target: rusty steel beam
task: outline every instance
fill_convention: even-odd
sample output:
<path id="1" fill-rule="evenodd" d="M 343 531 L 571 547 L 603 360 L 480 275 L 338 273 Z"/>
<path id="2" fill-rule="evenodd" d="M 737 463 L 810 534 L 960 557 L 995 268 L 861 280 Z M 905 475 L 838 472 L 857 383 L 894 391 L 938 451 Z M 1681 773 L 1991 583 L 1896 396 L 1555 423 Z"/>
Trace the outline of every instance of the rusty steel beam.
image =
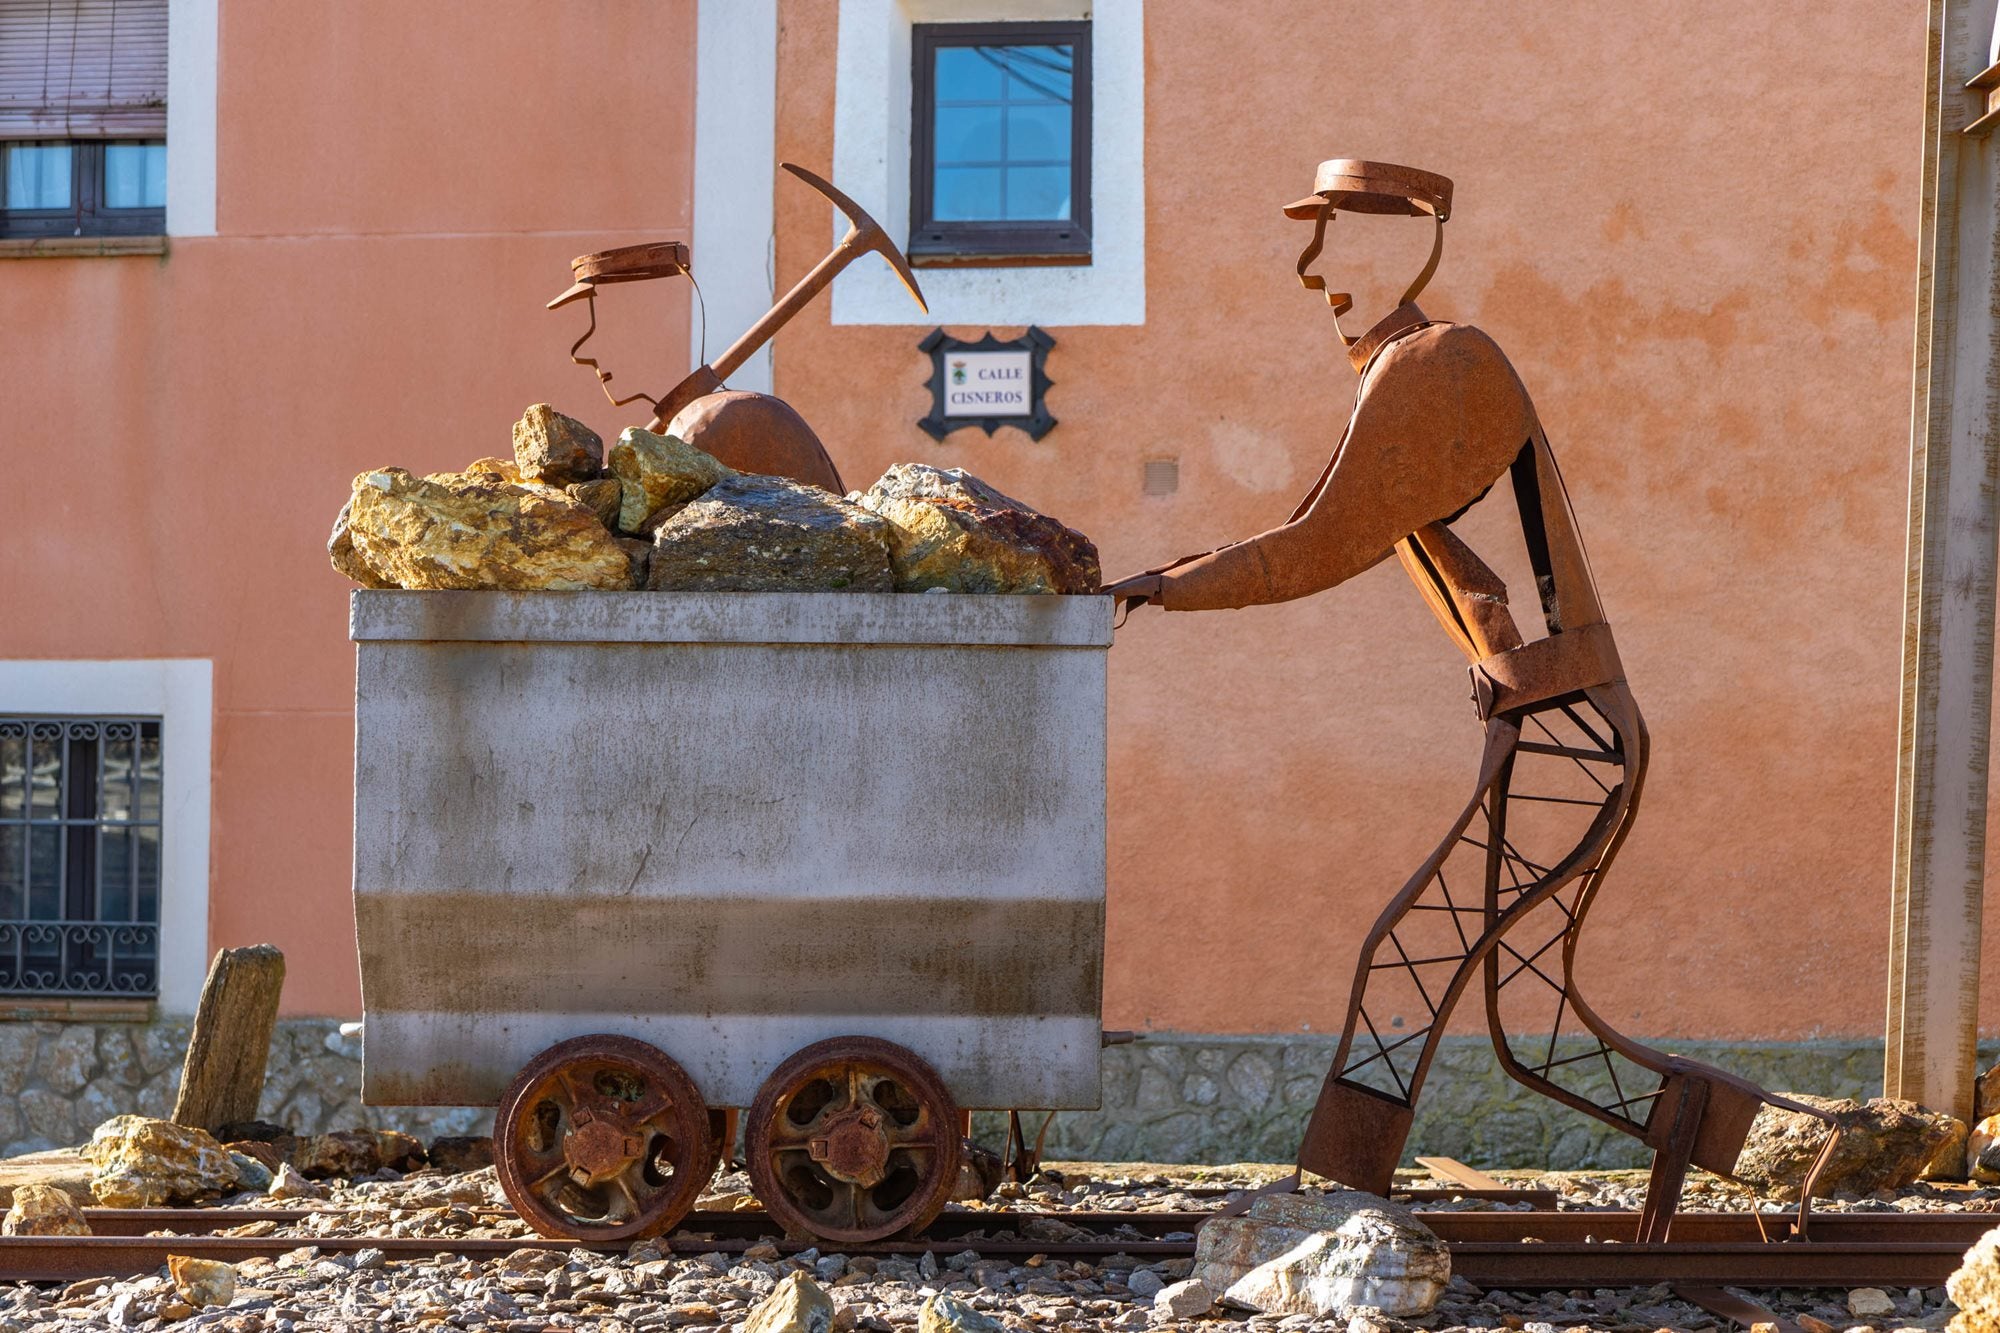
<path id="1" fill-rule="evenodd" d="M 1984 107 L 1969 86 L 1987 68 L 1995 9 L 1990 0 L 1931 0 L 1921 189 L 1908 529 L 1884 1092 L 1973 1119 L 1992 684 L 1996 548 L 1996 414 L 2000 414 L 2000 312 L 1996 312 L 1996 174 L 1990 137 L 1965 132 Z"/>

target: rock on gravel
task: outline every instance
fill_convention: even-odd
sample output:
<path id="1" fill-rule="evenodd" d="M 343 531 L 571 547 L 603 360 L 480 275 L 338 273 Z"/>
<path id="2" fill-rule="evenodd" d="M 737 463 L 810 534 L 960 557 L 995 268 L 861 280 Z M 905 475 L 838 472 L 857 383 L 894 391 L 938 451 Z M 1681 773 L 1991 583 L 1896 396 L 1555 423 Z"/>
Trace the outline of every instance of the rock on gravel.
<path id="1" fill-rule="evenodd" d="M 325 1198 L 325 1191 L 302 1176 L 288 1161 L 281 1165 L 267 1193 L 273 1199 L 286 1200 L 304 1198 Z"/>
<path id="2" fill-rule="evenodd" d="M 803 1272 L 793 1272 L 780 1281 L 752 1312 L 743 1326 L 743 1333 L 830 1333 L 835 1313 L 833 1301 L 821 1287 Z"/>
<path id="3" fill-rule="evenodd" d="M 172 1255 L 168 1261 L 169 1274 L 175 1289 L 188 1304 L 198 1308 L 209 1306 L 227 1306 L 235 1297 L 238 1271 L 229 1263 L 188 1256 Z"/>
<path id="4" fill-rule="evenodd" d="M 467 1172 L 494 1165 L 494 1146 L 491 1138 L 484 1136 L 442 1136 L 432 1140 L 427 1154 L 432 1165 L 449 1174 Z"/>
<path id="5" fill-rule="evenodd" d="M 26 1184 L 15 1189 L 11 1205 L 0 1224 L 0 1235 L 38 1237 L 61 1236 L 86 1236 L 92 1234 L 82 1212 L 66 1192 L 54 1186 L 41 1184 Z"/>
<path id="6" fill-rule="evenodd" d="M 121 1208 L 154 1207 L 203 1201 L 235 1190 L 240 1180 L 240 1170 L 231 1154 L 205 1131 L 138 1115 L 118 1115 L 100 1125 L 82 1154 L 95 1168 L 90 1185 L 94 1199 L 103 1206 Z"/>
<path id="7" fill-rule="evenodd" d="M 1950 1325 L 1950 1333 L 1989 1333 L 2000 1328 L 2000 1227 L 1987 1233 L 1968 1250 L 1947 1284 L 1947 1295 L 1960 1311 Z"/>
<path id="8" fill-rule="evenodd" d="M 1817 1195 L 1829 1197 L 1844 1192 L 1867 1194 L 1884 1189 L 1900 1189 L 1911 1184 L 1962 1131 L 1955 1118 L 1903 1100 L 1876 1098 L 1861 1102 L 1785 1092 L 1784 1096 L 1832 1113 L 1841 1129 L 1841 1139 L 1818 1183 Z M 1826 1125 L 1815 1117 L 1766 1105 L 1760 1110 L 1736 1164 L 1736 1176 L 1759 1191 L 1778 1200 L 1797 1200 L 1805 1173 L 1825 1141 Z"/>
<path id="9" fill-rule="evenodd" d="M 1270 1314 L 1328 1316 L 1354 1306 L 1369 1306 L 1396 1317 L 1423 1316 L 1435 1307 L 1451 1280 L 1447 1247 L 1406 1208 L 1365 1192 L 1345 1191 L 1320 1197 L 1277 1194 L 1260 1197 L 1242 1217 L 1213 1217 L 1199 1231 L 1193 1275 L 1226 1303 Z"/>
<path id="10" fill-rule="evenodd" d="M 1154 1309 L 1165 1318 L 1192 1319 L 1208 1313 L 1214 1303 L 1213 1293 L 1198 1279 L 1186 1279 L 1164 1287 L 1153 1297 Z"/>
<path id="11" fill-rule="evenodd" d="M 918 1333 L 1005 1333 L 1004 1325 L 975 1309 L 957 1297 L 944 1292 L 937 1292 L 921 1308 L 918 1325 Z"/>

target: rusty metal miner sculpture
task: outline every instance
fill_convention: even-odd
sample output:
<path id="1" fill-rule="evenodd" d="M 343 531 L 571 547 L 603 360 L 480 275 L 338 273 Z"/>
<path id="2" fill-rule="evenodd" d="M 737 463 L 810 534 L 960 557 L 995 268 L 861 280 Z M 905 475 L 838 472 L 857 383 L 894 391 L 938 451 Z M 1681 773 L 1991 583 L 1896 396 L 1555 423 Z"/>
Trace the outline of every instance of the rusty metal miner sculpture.
<path id="1" fill-rule="evenodd" d="M 845 489 L 834 464 L 812 429 L 788 403 L 768 394 L 725 390 L 723 383 L 853 261 L 868 253 L 878 253 L 890 264 L 923 311 L 928 307 L 908 262 L 880 224 L 850 198 L 818 175 L 787 161 L 780 166 L 827 197 L 849 219 L 849 229 L 837 245 L 719 357 L 696 368 L 665 394 L 618 397 L 608 388 L 612 374 L 578 352 L 596 331 L 595 298 L 597 285 L 690 274 L 688 248 L 677 241 L 637 245 L 581 256 L 572 261 L 574 283 L 546 307 L 553 310 L 582 298 L 589 306 L 590 324 L 571 349 L 571 361 L 593 370 L 615 407 L 642 400 L 656 410 L 647 429 L 675 435 L 740 471 L 788 477 L 841 494 Z"/>
<path id="2" fill-rule="evenodd" d="M 1831 1119 L 1720 1070 L 1652 1049 L 1617 1032 L 1580 996 L 1572 967 L 1581 924 L 1638 808 L 1648 737 L 1602 608 L 1555 458 L 1527 391 L 1495 341 L 1475 327 L 1430 319 L 1413 303 L 1437 269 L 1453 184 L 1438 174 L 1379 162 L 1335 158 L 1319 164 L 1314 193 L 1283 208 L 1315 229 L 1297 264 L 1302 285 L 1324 293 L 1360 382 L 1354 413 L 1321 476 L 1282 527 L 1112 584 L 1125 609 L 1151 602 L 1173 611 L 1233 608 L 1300 598 L 1338 585 L 1395 553 L 1470 666 L 1473 702 L 1486 736 L 1475 792 L 1444 839 L 1383 912 L 1363 943 L 1342 1038 L 1298 1153 L 1299 1168 L 1386 1194 L 1449 1013 L 1475 977 L 1481 978 L 1490 1034 L 1502 1065 L 1515 1080 L 1651 1146 L 1655 1161 L 1638 1240 L 1664 1240 L 1690 1164 L 1728 1176 L 1762 1102 L 1820 1116 L 1831 1133 L 1804 1186 L 1800 1225 L 1834 1140 Z M 1353 302 L 1310 271 L 1337 210 L 1431 218 L 1431 255 L 1394 310 L 1356 337 L 1338 327 Z M 1504 475 L 1510 481 L 1548 635 L 1524 643 L 1499 578 L 1450 527 Z M 1523 1021 L 1535 1000 L 1549 1016 Z M 1576 1021 L 1582 1041 L 1558 1039 Z"/>

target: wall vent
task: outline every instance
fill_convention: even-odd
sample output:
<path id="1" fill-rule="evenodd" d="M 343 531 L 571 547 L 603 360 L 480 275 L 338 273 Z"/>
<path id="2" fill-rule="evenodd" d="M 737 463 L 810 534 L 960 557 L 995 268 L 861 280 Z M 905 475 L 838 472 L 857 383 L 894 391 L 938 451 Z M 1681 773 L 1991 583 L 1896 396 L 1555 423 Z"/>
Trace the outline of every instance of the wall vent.
<path id="1" fill-rule="evenodd" d="M 1155 459 L 1144 462 L 1143 493 L 1150 496 L 1162 496 L 1177 493 L 1179 481 L 1179 467 L 1177 459 Z"/>

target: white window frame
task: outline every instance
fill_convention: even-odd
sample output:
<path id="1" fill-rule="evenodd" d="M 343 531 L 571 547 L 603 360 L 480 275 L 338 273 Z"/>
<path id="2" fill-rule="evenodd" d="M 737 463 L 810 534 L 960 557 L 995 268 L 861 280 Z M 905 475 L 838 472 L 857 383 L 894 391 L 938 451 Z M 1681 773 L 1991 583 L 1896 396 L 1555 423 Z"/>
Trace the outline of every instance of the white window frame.
<path id="1" fill-rule="evenodd" d="M 833 283 L 832 322 L 837 325 L 1087 326 L 1145 323 L 1144 92 L 1144 0 L 840 0 L 836 68 L 833 180 L 897 238 L 904 241 L 909 231 L 911 126 L 911 30 L 914 23 L 1086 19 L 1092 22 L 1091 259 L 1090 265 L 926 267 L 917 274 L 931 310 L 926 314 L 917 307 L 887 264 L 869 257 L 851 266 Z M 847 223 L 835 215 L 834 236 L 844 234 Z"/>
<path id="2" fill-rule="evenodd" d="M 217 93 L 219 25 L 219 0 L 168 0 L 168 57 L 166 231 L 169 236 L 212 236 L 217 234 Z"/>
<path id="3" fill-rule="evenodd" d="M 161 719 L 162 795 L 159 976 L 156 1006 L 162 1015 L 181 1016 L 195 1013 L 208 965 L 209 845 L 212 768 L 213 666 L 208 659 L 153 659 L 145 660 L 0 660 L 0 710 L 12 714 L 156 716 Z"/>

